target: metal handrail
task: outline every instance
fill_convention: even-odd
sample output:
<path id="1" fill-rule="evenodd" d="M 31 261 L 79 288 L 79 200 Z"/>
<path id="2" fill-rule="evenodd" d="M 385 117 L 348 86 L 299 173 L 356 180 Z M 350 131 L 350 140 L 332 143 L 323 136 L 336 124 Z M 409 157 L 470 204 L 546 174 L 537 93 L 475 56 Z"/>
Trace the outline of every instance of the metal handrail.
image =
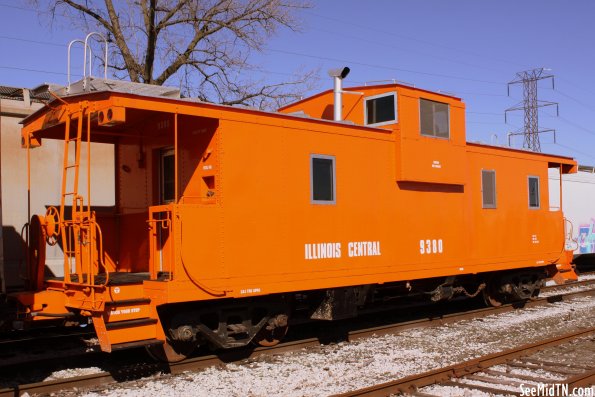
<path id="1" fill-rule="evenodd" d="M 84 44 L 85 44 L 83 71 L 83 80 L 84 78 L 83 85 L 86 90 L 88 88 L 87 83 L 88 79 L 93 71 L 89 70 L 89 76 L 87 76 L 86 72 L 87 54 L 87 48 L 89 47 L 88 40 L 93 36 L 99 36 L 103 40 L 105 49 L 104 60 L 104 79 L 107 80 L 108 51 L 108 41 L 101 33 L 97 32 L 90 32 L 85 38 Z"/>
<path id="2" fill-rule="evenodd" d="M 150 253 L 151 251 L 150 272 L 152 278 L 156 277 L 158 271 L 155 263 L 156 259 L 156 254 L 160 251 L 157 249 L 159 236 L 157 229 L 165 230 L 169 230 L 170 237 L 174 239 L 173 223 L 172 214 L 173 210 L 172 206 L 168 204 L 168 205 L 153 206 L 149 208 L 149 219 L 146 221 L 151 231 L 155 227 L 155 231 L 150 236 Z M 174 261 L 175 244 L 172 241 L 169 252 L 169 266 L 167 269 L 172 280 L 175 266 Z M 164 214 L 166 215 L 165 219 L 156 219 L 155 214 Z M 161 250 L 161 256 L 165 252 L 162 245 Z M 161 271 L 165 270 L 164 267 Z"/>
<path id="3" fill-rule="evenodd" d="M 68 93 L 70 92 L 71 82 L 71 51 L 72 45 L 76 43 L 80 43 L 84 45 L 85 46 L 87 45 L 84 40 L 76 39 L 71 41 L 68 45 L 67 64 L 67 81 L 68 83 L 66 91 Z M 91 55 L 89 58 L 89 70 L 92 70 L 92 63 L 93 53 L 91 48 L 89 48 L 89 51 Z"/>

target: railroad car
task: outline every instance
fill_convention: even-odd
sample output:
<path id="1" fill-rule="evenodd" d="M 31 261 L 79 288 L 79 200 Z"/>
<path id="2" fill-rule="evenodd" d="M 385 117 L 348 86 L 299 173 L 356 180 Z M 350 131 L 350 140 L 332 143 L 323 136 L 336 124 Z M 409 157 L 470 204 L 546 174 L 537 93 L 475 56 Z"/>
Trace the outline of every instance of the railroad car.
<path id="1" fill-rule="evenodd" d="M 595 213 L 592 208 L 591 197 L 595 197 L 595 167 L 579 164 L 577 173 L 563 176 L 563 195 L 564 199 L 562 203 L 557 200 L 560 188 L 556 182 L 559 178 L 559 174 L 556 169 L 550 169 L 550 191 L 550 195 L 553 199 L 551 206 L 559 208 L 561 203 L 567 223 L 568 240 L 569 244 L 568 249 L 574 250 L 574 256 L 573 263 L 579 268 L 587 269 L 595 267 Z"/>
<path id="2" fill-rule="evenodd" d="M 331 71 L 336 87 L 272 112 L 217 105 L 178 96 L 168 88 L 87 77 L 54 95 L 53 101 L 23 121 L 22 144 L 28 154 L 49 138 L 64 141 L 63 164 L 44 164 L 62 169 L 61 201 L 47 204 L 47 213 L 31 216 L 26 289 L 8 295 L 13 309 L 3 322 L 14 329 L 54 323 L 93 324 L 103 352 L 143 345 L 156 357 L 170 361 L 183 359 L 197 346 L 208 344 L 222 349 L 254 344 L 275 345 L 285 334 L 289 324 L 300 319 L 333 320 L 349 318 L 394 297 L 412 294 L 434 301 L 482 294 L 490 305 L 534 297 L 547 276 L 561 282 L 576 277 L 566 245 L 564 216 L 560 208 L 550 208 L 548 169 L 556 169 L 560 175 L 576 172 L 577 164 L 572 158 L 466 142 L 465 103 L 455 96 L 398 83 L 342 88 L 342 80 L 350 70 L 346 68 Z M 95 211 L 91 189 L 78 183 L 84 172 L 91 181 L 92 171 L 81 167 L 81 156 L 92 156 L 89 142 L 111 143 L 115 151 L 115 207 L 108 211 Z M 44 276 L 46 244 L 58 244 L 64 252 L 64 276 Z"/>

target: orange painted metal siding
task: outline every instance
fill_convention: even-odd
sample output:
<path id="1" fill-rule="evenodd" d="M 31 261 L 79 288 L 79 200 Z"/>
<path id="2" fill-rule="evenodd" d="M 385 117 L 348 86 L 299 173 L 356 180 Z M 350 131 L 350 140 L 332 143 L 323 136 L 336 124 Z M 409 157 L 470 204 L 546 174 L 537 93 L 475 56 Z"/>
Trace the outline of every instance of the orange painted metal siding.
<path id="1" fill-rule="evenodd" d="M 141 97 L 125 94 L 90 94 L 60 108 L 76 108 L 83 101 L 94 111 L 116 105 L 126 109 L 126 122 L 116 127 L 96 127 L 96 139 L 117 144 L 118 210 L 116 217 L 117 246 L 108 248 L 122 270 L 157 272 L 155 262 L 173 270 L 172 282 L 145 281 L 145 293 L 160 303 L 228 297 L 242 297 L 274 293 L 492 271 L 565 262 L 563 213 L 549 211 L 547 165 L 563 163 L 568 171 L 577 164 L 571 159 L 465 143 L 464 104 L 456 98 L 397 85 L 353 88 L 365 95 L 344 95 L 344 117 L 355 124 L 330 122 L 177 100 Z M 159 150 L 174 147 L 174 114 L 178 114 L 178 171 L 179 201 L 167 206 L 173 213 L 162 253 L 150 249 L 155 230 L 147 231 L 150 207 L 159 205 Z M 336 171 L 336 204 L 315 204 L 311 202 L 310 161 L 312 155 L 334 156 Z M 450 140 L 419 136 L 419 100 L 420 96 L 450 105 Z M 398 92 L 398 122 L 375 128 L 361 127 L 364 115 L 363 98 L 385 92 Z M 283 112 L 303 111 L 313 117 L 332 118 L 332 93 L 326 93 L 284 108 Z M 39 114 L 28 121 L 22 134 L 36 138 L 59 137 L 60 124 L 44 126 L 44 121 L 60 118 L 60 111 Z M 496 170 L 497 206 L 493 209 L 481 208 L 481 169 Z M 540 209 L 528 209 L 527 176 L 540 177 Z M 320 244 L 326 244 L 330 258 L 318 259 Z"/>

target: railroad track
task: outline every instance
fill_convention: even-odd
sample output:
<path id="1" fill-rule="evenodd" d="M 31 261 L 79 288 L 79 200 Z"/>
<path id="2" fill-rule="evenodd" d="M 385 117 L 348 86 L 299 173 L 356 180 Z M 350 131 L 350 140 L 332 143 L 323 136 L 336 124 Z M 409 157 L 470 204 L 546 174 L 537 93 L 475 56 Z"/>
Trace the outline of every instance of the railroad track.
<path id="1" fill-rule="evenodd" d="M 566 284 L 560 285 L 551 285 L 542 287 L 540 291 L 540 294 L 546 292 L 547 292 L 572 288 L 595 285 L 595 279 L 587 279 L 585 280 L 580 280 L 575 282 L 571 282 Z M 595 272 L 592 273 L 595 275 Z"/>
<path id="2" fill-rule="evenodd" d="M 195 371 L 224 363 L 235 362 L 261 355 L 274 355 L 298 350 L 309 347 L 319 346 L 321 342 L 318 338 L 309 338 L 285 343 L 269 348 L 256 348 L 248 353 L 244 351 L 225 351 L 218 355 L 209 355 L 188 359 L 182 362 L 168 365 L 153 363 L 142 363 L 121 368 L 116 371 L 99 373 L 65 379 L 61 379 L 44 382 L 25 384 L 0 390 L 0 397 L 18 395 L 26 392 L 30 394 L 47 394 L 74 388 L 80 389 L 92 388 L 117 382 L 136 379 L 160 372 L 176 375 L 188 371 Z M 344 336 L 348 341 L 394 333 L 409 329 L 441 325 L 514 311 L 520 306 L 516 304 L 503 306 L 495 308 L 483 308 L 460 313 L 432 316 L 427 318 L 347 332 Z M 557 302 L 567 301 L 580 297 L 595 295 L 595 289 L 576 291 L 545 297 L 523 303 L 522 308 L 530 308 L 548 305 Z M 595 285 L 595 280 L 586 280 L 590 282 L 580 283 L 581 287 Z"/>
<path id="3" fill-rule="evenodd" d="M 469 393 L 482 392 L 494 395 L 526 395 L 529 390 L 539 390 L 539 385 L 559 392 L 550 395 L 559 395 L 565 384 L 571 392 L 575 388 L 586 387 L 595 384 L 595 362 L 590 365 L 570 364 L 562 360 L 556 361 L 547 361 L 532 357 L 535 353 L 549 348 L 563 345 L 581 338 L 590 338 L 588 342 L 593 353 L 592 345 L 595 337 L 595 326 L 590 328 L 574 332 L 474 359 L 453 365 L 350 392 L 336 395 L 334 397 L 376 397 L 400 394 L 427 397 L 437 396 L 425 390 L 428 386 L 451 387 L 465 390 Z M 540 374 L 529 375 L 513 373 L 514 368 L 521 368 L 527 370 L 540 370 Z M 493 368 L 505 366 L 504 370 Z M 549 373 L 547 377 L 543 375 L 544 371 Z"/>

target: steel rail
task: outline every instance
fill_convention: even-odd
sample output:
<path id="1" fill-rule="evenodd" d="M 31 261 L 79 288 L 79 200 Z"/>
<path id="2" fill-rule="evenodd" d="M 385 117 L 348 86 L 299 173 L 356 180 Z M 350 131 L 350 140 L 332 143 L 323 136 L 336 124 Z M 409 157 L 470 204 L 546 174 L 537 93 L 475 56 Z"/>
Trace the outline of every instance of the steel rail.
<path id="1" fill-rule="evenodd" d="M 400 332 L 408 329 L 429 327 L 489 316 L 513 311 L 522 308 L 530 308 L 542 306 L 588 296 L 595 296 L 595 289 L 577 291 L 550 296 L 524 302 L 520 304 L 509 304 L 498 307 L 491 307 L 473 310 L 462 313 L 456 313 L 438 316 L 348 332 L 346 340 L 351 341 L 359 339 Z M 256 357 L 260 355 L 273 355 L 321 345 L 319 338 L 309 338 L 296 341 L 283 343 L 273 347 L 257 347 L 248 355 L 241 351 L 224 351 L 217 355 L 211 355 L 192 358 L 178 363 L 155 365 L 155 368 L 167 373 L 174 375 L 189 371 L 202 369 L 225 363 Z M 70 378 L 21 385 L 0 390 L 0 397 L 20 395 L 24 393 L 52 393 L 72 388 L 79 388 L 103 385 L 117 382 L 120 376 L 106 372 Z"/>
<path id="2" fill-rule="evenodd" d="M 561 289 L 575 287 L 589 286 L 595 284 L 595 279 L 588 279 L 586 280 L 581 280 L 560 285 L 555 285 L 545 286 L 541 288 L 540 293 L 548 291 Z"/>
<path id="3" fill-rule="evenodd" d="M 488 368 L 544 349 L 548 347 L 557 346 L 572 340 L 595 333 L 595 327 L 586 329 L 551 338 L 541 341 L 506 350 L 456 364 L 418 374 L 411 375 L 400 379 L 333 396 L 338 397 L 383 397 L 397 393 L 408 393 L 415 392 L 419 388 L 450 381 L 452 378 L 456 378 L 482 371 Z M 593 378 L 593 371 L 589 373 L 578 375 L 569 380 L 576 386 L 588 384 L 589 380 Z"/>
<path id="4" fill-rule="evenodd" d="M 595 369 L 592 369 L 584 373 L 568 378 L 565 382 L 569 385 L 569 389 L 571 390 L 574 388 L 582 387 L 586 387 L 591 385 L 595 385 Z"/>

